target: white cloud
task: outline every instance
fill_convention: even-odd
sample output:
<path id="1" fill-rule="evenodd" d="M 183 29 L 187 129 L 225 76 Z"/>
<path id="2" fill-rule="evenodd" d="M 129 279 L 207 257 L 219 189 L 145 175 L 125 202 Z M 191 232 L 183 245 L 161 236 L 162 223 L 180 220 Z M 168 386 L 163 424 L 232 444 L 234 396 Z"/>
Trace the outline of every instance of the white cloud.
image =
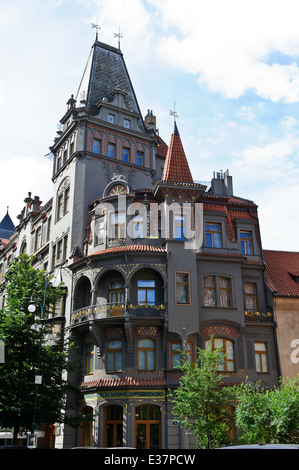
<path id="1" fill-rule="evenodd" d="M 298 4 L 297 0 L 275 1 L 261 1 L 241 2 L 237 0 L 212 0 L 208 2 L 199 0 L 185 0 L 183 9 L 181 0 L 148 0 L 157 9 L 164 32 L 157 49 L 172 67 L 180 68 L 197 76 L 199 82 L 206 84 L 214 92 L 219 92 L 228 98 L 237 98 L 247 92 L 252 90 L 260 97 L 274 101 L 299 102 L 299 68 L 295 62 L 285 65 L 278 63 L 267 63 L 267 59 L 274 51 L 286 56 L 294 55 L 298 57 L 299 45 L 299 32 L 297 22 Z"/>
<path id="2" fill-rule="evenodd" d="M 1 186 L 0 184 L 0 200 L 6 202 L 9 207 L 9 213 L 15 225 L 18 223 L 16 218 L 23 208 L 23 201 L 30 191 L 33 197 L 38 195 L 44 204 L 52 197 L 51 164 L 47 162 L 40 163 L 31 158 L 25 158 L 17 157 L 0 163 Z M 5 202 L 1 207 L 0 220 L 5 216 L 6 210 Z"/>

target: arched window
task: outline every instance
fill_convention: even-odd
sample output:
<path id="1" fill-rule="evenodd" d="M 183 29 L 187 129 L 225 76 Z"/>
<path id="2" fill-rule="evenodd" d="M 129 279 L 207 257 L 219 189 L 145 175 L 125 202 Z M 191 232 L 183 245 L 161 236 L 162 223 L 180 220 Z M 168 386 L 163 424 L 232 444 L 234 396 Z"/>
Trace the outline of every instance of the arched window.
<path id="1" fill-rule="evenodd" d="M 138 370 L 155 370 L 155 341 L 151 339 L 146 338 L 138 340 Z"/>
<path id="2" fill-rule="evenodd" d="M 58 189 L 57 193 L 56 214 L 56 221 L 60 220 L 69 210 L 70 185 L 70 178 L 66 177 L 61 183 Z"/>
<path id="3" fill-rule="evenodd" d="M 103 445 L 105 447 L 123 447 L 123 410 L 121 406 L 117 405 L 109 405 L 104 408 L 104 422 Z"/>
<path id="4" fill-rule="evenodd" d="M 159 449 L 161 446 L 161 412 L 160 408 L 156 405 L 150 404 L 145 404 L 136 407 L 135 412 L 135 447 L 138 449 Z"/>
<path id="5" fill-rule="evenodd" d="M 212 350 L 218 349 L 223 352 L 223 357 L 219 364 L 216 366 L 218 371 L 229 372 L 235 372 L 234 345 L 232 341 L 225 338 L 214 337 L 212 344 Z M 211 345 L 211 339 L 205 340 L 205 348 L 208 349 Z"/>
<path id="6" fill-rule="evenodd" d="M 83 420 L 81 430 L 81 446 L 91 446 L 92 444 L 92 431 L 93 415 L 93 411 L 92 407 L 86 406 L 88 407 L 83 408 L 82 413 L 83 414 L 85 419 Z"/>

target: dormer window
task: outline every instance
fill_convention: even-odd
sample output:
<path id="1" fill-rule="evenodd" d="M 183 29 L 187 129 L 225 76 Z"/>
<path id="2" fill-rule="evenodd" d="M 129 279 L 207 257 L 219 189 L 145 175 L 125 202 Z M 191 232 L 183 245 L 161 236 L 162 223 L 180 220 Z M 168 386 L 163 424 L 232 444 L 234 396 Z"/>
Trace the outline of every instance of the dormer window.
<path id="1" fill-rule="evenodd" d="M 110 113 L 108 113 L 108 122 L 114 124 L 115 124 L 115 115 Z"/>
<path id="2" fill-rule="evenodd" d="M 130 129 L 131 127 L 131 121 L 128 119 L 124 119 L 123 124 L 126 129 Z"/>

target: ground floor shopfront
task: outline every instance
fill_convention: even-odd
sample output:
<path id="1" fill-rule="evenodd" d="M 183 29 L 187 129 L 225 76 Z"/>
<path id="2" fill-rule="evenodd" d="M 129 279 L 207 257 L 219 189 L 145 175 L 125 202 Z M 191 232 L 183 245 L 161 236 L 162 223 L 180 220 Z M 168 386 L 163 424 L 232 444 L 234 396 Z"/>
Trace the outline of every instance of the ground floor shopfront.
<path id="1" fill-rule="evenodd" d="M 135 390 L 122 390 L 100 391 L 93 393 L 86 393 L 80 397 L 80 403 L 81 411 L 86 415 L 87 419 L 77 435 L 78 445 L 85 446 L 110 447 L 133 447 L 139 449 L 189 448 L 188 438 L 170 413 L 165 390 L 151 390 L 137 389 Z"/>

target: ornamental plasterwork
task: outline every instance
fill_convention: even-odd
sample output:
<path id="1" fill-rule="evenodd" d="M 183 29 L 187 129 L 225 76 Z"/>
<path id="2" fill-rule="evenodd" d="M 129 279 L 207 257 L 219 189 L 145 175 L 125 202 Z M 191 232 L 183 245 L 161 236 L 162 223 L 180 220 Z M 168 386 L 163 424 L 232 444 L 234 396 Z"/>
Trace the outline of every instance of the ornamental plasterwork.
<path id="1" fill-rule="evenodd" d="M 137 327 L 133 330 L 135 330 L 135 335 L 138 336 L 151 336 L 158 337 L 159 333 L 159 329 L 158 327 L 150 326 L 139 326 L 141 327 Z"/>
<path id="2" fill-rule="evenodd" d="M 229 337 L 233 339 L 235 339 L 238 337 L 239 333 L 236 329 L 226 326 L 213 326 L 202 329 L 200 332 L 201 334 L 204 338 L 217 335 Z"/>

